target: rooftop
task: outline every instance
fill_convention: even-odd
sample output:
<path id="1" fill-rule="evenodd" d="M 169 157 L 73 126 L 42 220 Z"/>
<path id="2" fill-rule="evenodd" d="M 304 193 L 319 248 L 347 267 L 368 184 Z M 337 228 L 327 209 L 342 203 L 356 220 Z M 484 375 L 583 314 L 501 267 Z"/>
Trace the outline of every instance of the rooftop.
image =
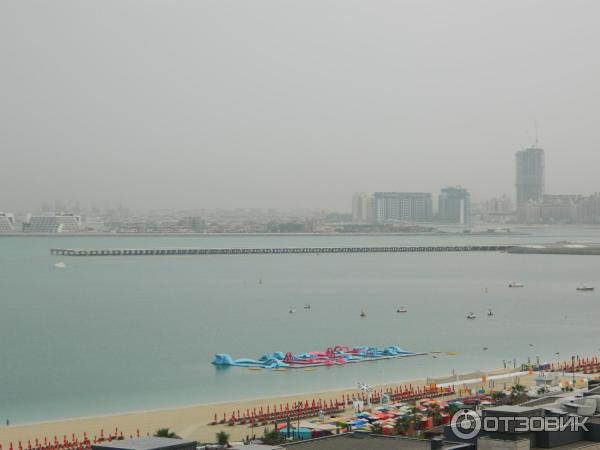
<path id="1" fill-rule="evenodd" d="M 418 439 L 394 436 L 390 436 L 376 435 L 364 433 L 347 433 L 286 444 L 281 444 L 283 449 L 296 450 L 431 450 L 431 441 L 424 439 Z M 461 444 L 448 443 L 444 442 L 442 449 L 447 449 Z"/>
<path id="2" fill-rule="evenodd" d="M 175 449 L 185 447 L 196 447 L 196 441 L 158 437 L 144 437 L 137 439 L 115 440 L 111 442 L 103 442 L 99 444 L 92 444 L 92 450 L 108 449 L 127 450 L 147 450 L 170 449 Z"/>

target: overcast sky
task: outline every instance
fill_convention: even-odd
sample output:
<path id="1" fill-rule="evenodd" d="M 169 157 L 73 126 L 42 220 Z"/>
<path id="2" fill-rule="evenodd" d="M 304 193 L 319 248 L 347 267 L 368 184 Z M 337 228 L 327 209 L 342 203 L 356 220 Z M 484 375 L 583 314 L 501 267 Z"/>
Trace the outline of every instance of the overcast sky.
<path id="1" fill-rule="evenodd" d="M 514 197 L 514 152 L 533 143 L 535 120 L 539 128 L 539 143 L 546 151 L 546 186 L 549 193 L 590 193 L 600 190 L 600 2 L 592 0 L 402 1 L 301 0 L 55 1 L 1 0 L 0 5 L 0 210 L 38 209 L 42 202 L 121 203 L 135 209 L 165 208 L 260 207 L 350 209 L 353 191 L 438 191 L 442 185 L 462 184 L 479 200 L 506 193 Z"/>

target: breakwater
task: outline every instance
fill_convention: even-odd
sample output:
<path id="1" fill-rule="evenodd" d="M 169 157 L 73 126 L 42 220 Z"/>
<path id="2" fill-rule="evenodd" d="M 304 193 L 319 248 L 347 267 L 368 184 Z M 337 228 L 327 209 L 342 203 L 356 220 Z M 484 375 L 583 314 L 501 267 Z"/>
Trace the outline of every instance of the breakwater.
<path id="1" fill-rule="evenodd" d="M 268 254 L 304 254 L 357 253 L 393 253 L 416 252 L 472 252 L 495 251 L 507 251 L 513 245 L 470 245 L 468 246 L 396 246 L 374 247 L 295 247 L 273 248 L 189 248 L 133 249 L 124 248 L 110 249 L 55 248 L 50 249 L 51 254 L 69 256 L 154 256 L 177 255 L 223 255 Z"/>

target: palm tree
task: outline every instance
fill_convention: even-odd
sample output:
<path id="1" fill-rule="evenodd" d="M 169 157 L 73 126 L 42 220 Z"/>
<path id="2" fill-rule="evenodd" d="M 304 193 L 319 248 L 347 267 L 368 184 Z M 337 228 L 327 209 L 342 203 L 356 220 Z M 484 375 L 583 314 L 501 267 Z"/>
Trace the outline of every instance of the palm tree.
<path id="1" fill-rule="evenodd" d="M 409 420 L 408 416 L 403 416 L 398 418 L 395 429 L 397 434 L 404 435 L 407 433 L 409 426 Z"/>
<path id="2" fill-rule="evenodd" d="M 221 431 L 216 433 L 216 438 L 218 445 L 223 446 L 229 446 L 229 441 L 230 435 L 224 431 Z"/>
<path id="3" fill-rule="evenodd" d="M 442 416 L 441 414 L 441 410 L 438 404 L 433 404 L 427 412 L 428 416 L 432 417 L 432 422 L 434 427 L 438 425 L 441 421 Z"/>
<path id="4" fill-rule="evenodd" d="M 155 431 L 154 436 L 157 437 L 162 437 L 167 438 L 180 439 L 180 438 L 175 432 L 171 432 L 169 428 L 161 428 Z"/>
<path id="5" fill-rule="evenodd" d="M 511 399 L 513 404 L 517 404 L 521 402 L 525 399 L 526 395 L 526 387 L 518 383 L 516 383 L 516 384 L 512 386 L 511 393 Z"/>
<path id="6" fill-rule="evenodd" d="M 276 445 L 285 442 L 285 436 L 284 438 L 280 432 L 275 428 L 274 427 L 271 431 L 266 428 L 265 428 L 262 440 L 264 444 L 269 445 Z"/>
<path id="7" fill-rule="evenodd" d="M 403 434 L 412 435 L 416 429 L 418 429 L 419 418 L 419 414 L 417 406 L 412 406 L 409 411 L 403 416 L 399 418 L 396 424 L 396 432 L 399 434 Z"/>
<path id="8" fill-rule="evenodd" d="M 370 426 L 372 427 L 371 430 L 373 434 L 383 434 L 383 428 L 381 424 L 377 423 L 374 423 Z"/>

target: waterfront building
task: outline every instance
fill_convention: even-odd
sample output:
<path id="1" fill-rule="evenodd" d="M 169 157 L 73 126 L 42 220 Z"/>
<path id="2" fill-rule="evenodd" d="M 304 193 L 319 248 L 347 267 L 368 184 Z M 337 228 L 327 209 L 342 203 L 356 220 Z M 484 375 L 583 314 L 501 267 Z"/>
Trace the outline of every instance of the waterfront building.
<path id="1" fill-rule="evenodd" d="M 23 231 L 31 233 L 56 233 L 81 232 L 81 216 L 72 214 L 56 214 L 54 215 L 29 215 L 23 224 Z"/>
<path id="2" fill-rule="evenodd" d="M 477 215 L 481 221 L 488 223 L 506 224 L 515 221 L 515 212 L 512 200 L 508 195 L 505 194 L 500 197 L 493 198 L 482 202 L 476 205 L 472 203 L 471 208 L 471 216 L 473 217 Z"/>
<path id="3" fill-rule="evenodd" d="M 542 200 L 545 193 L 545 155 L 543 150 L 535 146 L 516 152 L 516 197 L 517 207 L 530 201 L 538 202 Z"/>
<path id="4" fill-rule="evenodd" d="M 471 223 L 471 208 L 470 193 L 464 188 L 460 186 L 448 187 L 441 189 L 438 199 L 438 219 L 443 222 L 454 223 L 463 225 Z"/>
<path id="5" fill-rule="evenodd" d="M 529 224 L 540 223 L 574 223 L 578 221 L 577 211 L 578 211 L 577 205 L 581 202 L 582 197 L 577 195 L 553 194 L 545 194 L 540 202 L 532 200 L 518 206 L 518 217 L 520 222 Z"/>
<path id="6" fill-rule="evenodd" d="M 373 214 L 373 201 L 372 196 L 365 193 L 355 193 L 352 200 L 352 222 L 372 222 Z"/>
<path id="7" fill-rule="evenodd" d="M 11 213 L 0 212 L 0 233 L 5 232 L 13 232 L 14 230 L 14 215 Z"/>
<path id="8" fill-rule="evenodd" d="M 513 204 L 510 197 L 505 194 L 500 197 L 490 199 L 482 203 L 482 212 L 486 214 L 510 214 L 513 210 Z"/>
<path id="9" fill-rule="evenodd" d="M 179 220 L 179 224 L 183 229 L 184 232 L 202 233 L 205 229 L 205 222 L 203 218 L 194 216 L 186 217 Z"/>
<path id="10" fill-rule="evenodd" d="M 427 222 L 432 220 L 432 198 L 431 193 L 413 192 L 376 192 L 373 196 L 373 218 L 375 222 L 380 223 L 396 222 L 400 221 L 413 222 Z"/>
<path id="11" fill-rule="evenodd" d="M 585 223 L 594 224 L 600 223 L 600 193 L 596 193 L 589 196 L 585 196 L 581 197 L 577 203 L 576 207 L 576 211 L 577 221 L 580 223 Z"/>

